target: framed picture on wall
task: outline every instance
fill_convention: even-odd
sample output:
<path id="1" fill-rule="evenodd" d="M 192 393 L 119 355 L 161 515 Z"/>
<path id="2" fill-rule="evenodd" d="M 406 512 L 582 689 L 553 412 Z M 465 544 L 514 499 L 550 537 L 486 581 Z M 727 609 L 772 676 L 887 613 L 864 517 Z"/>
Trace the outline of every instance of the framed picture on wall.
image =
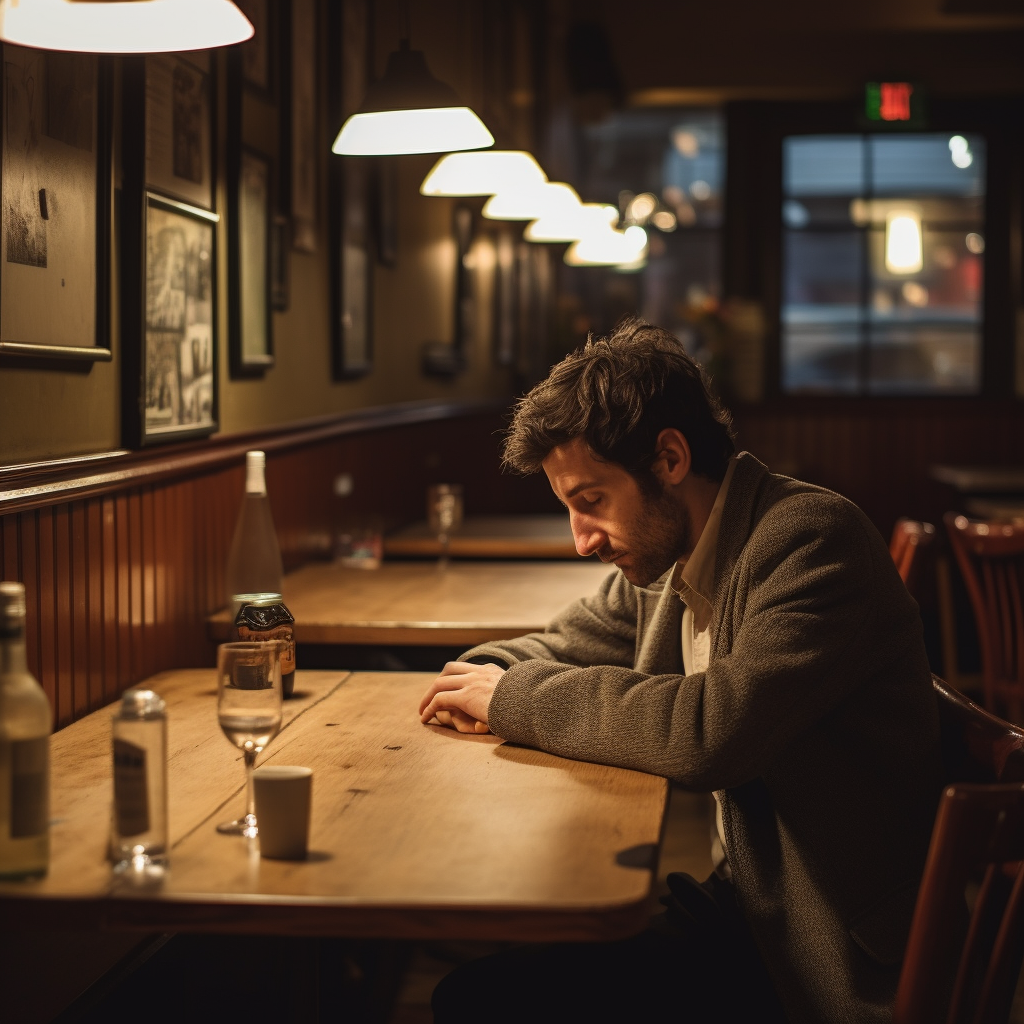
<path id="1" fill-rule="evenodd" d="M 229 187 L 229 330 L 231 370 L 234 375 L 249 375 L 265 371 L 274 363 L 271 314 L 271 240 L 272 232 L 271 197 L 272 179 L 271 162 L 269 157 L 243 146 L 236 150 L 237 156 L 231 161 Z"/>
<path id="2" fill-rule="evenodd" d="M 290 298 L 289 254 L 290 244 L 290 227 L 288 218 L 278 214 L 272 218 L 270 229 L 270 305 L 275 312 L 288 310 Z"/>
<path id="3" fill-rule="evenodd" d="M 48 52 L 3 44 L 2 50 L 2 178 L 0 206 L 0 358 L 91 361 L 111 359 L 110 324 L 111 77 L 109 61 L 90 54 Z"/>
<path id="4" fill-rule="evenodd" d="M 146 444 L 208 434 L 217 429 L 215 282 L 215 214 L 151 192 L 146 196 L 144 257 L 142 267 L 144 294 L 142 334 L 144 339 L 139 378 L 137 384 L 141 417 L 138 426 L 140 443 Z"/>
<path id="5" fill-rule="evenodd" d="M 366 375 L 372 368 L 372 234 L 373 230 L 372 183 L 373 163 L 362 158 L 332 157 L 329 195 L 332 279 L 332 365 L 335 378 L 344 379 Z M 331 18 L 330 41 L 342 59 L 331 64 L 334 75 L 330 94 L 337 98 L 331 122 L 338 128 L 361 105 L 370 75 L 370 0 L 342 0 L 329 8 Z"/>
<path id="6" fill-rule="evenodd" d="M 276 76 L 274 42 L 277 36 L 273 22 L 275 6 L 272 0 L 236 0 L 238 6 L 253 25 L 254 36 L 240 45 L 242 60 L 243 82 L 247 88 L 261 95 L 269 101 L 273 101 Z"/>
<path id="7" fill-rule="evenodd" d="M 145 180 L 147 187 L 207 210 L 214 210 L 213 113 L 213 84 L 209 51 L 195 53 L 154 55 L 145 58 L 145 106 L 144 115 L 145 137 Z"/>
<path id="8" fill-rule="evenodd" d="M 290 155 L 281 168 L 283 176 L 282 208 L 291 212 L 291 244 L 296 251 L 316 253 L 319 213 L 318 190 L 318 170 L 322 157 L 318 124 L 317 88 L 318 46 L 316 0 L 290 0 L 289 17 L 284 27 L 291 36 L 282 51 L 286 68 L 281 72 L 287 83 L 288 97 L 282 104 L 282 152 Z"/>

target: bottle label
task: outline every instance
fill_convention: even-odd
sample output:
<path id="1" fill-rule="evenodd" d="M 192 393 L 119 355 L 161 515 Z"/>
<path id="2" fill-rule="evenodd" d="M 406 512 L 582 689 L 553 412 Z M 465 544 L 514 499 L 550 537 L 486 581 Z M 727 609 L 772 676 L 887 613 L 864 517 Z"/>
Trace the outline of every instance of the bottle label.
<path id="1" fill-rule="evenodd" d="M 148 832 L 150 827 L 147 788 L 146 749 L 116 737 L 113 742 L 115 815 L 117 832 L 122 837 L 129 837 Z"/>
<path id="2" fill-rule="evenodd" d="M 11 758 L 10 827 L 10 838 L 26 838 L 39 836 L 47 832 L 49 815 L 49 736 L 30 739 L 10 741 Z"/>

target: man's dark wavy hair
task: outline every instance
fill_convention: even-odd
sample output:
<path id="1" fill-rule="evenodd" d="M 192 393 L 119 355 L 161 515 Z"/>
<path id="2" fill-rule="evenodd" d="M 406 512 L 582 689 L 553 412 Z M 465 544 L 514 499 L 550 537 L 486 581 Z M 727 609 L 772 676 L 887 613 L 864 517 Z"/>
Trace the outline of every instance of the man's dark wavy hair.
<path id="1" fill-rule="evenodd" d="M 595 458 L 620 465 L 633 475 L 647 492 L 658 489 L 650 470 L 654 460 L 657 436 L 666 428 L 678 428 L 690 444 L 693 472 L 711 480 L 722 481 L 735 445 L 731 415 L 712 392 L 702 367 L 689 357 L 675 336 L 638 318 L 628 316 L 605 338 L 589 337 L 587 343 L 553 367 L 548 377 L 517 401 L 505 439 L 503 464 L 517 473 L 528 474 L 540 471 L 542 462 L 553 449 L 582 436 Z"/>

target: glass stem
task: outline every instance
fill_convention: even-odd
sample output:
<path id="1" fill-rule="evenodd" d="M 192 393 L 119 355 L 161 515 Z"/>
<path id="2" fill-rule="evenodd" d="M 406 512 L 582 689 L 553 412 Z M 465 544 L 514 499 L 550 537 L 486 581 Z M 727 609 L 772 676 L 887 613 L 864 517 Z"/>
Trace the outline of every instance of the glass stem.
<path id="1" fill-rule="evenodd" d="M 253 774 L 257 752 L 249 750 L 243 750 L 246 773 L 246 818 L 250 817 L 255 818 L 255 808 Z"/>

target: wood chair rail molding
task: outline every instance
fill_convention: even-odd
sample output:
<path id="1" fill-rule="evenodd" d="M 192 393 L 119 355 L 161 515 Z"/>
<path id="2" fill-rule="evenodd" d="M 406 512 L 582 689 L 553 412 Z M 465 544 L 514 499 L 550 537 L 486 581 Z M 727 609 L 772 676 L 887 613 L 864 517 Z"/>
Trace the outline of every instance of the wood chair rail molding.
<path id="1" fill-rule="evenodd" d="M 505 401 L 418 401 L 357 410 L 243 432 L 223 435 L 184 444 L 136 451 L 120 450 L 0 468 L 0 515 L 22 512 L 62 502 L 115 493 L 136 487 L 191 476 L 242 463 L 246 451 L 257 447 L 271 454 L 325 442 L 345 435 L 493 412 L 506 408 Z"/>
<path id="2" fill-rule="evenodd" d="M 26 634 L 29 664 L 51 701 L 56 726 L 63 727 L 159 670 L 213 664 L 214 648 L 206 633 L 205 617 L 223 605 L 225 564 L 244 487 L 244 451 L 256 447 L 268 451 L 268 490 L 286 568 L 329 555 L 338 514 L 380 512 L 396 523 L 423 516 L 425 485 L 438 479 L 465 480 L 481 511 L 530 511 L 546 481 L 501 477 L 495 432 L 500 423 L 496 403 L 428 402 L 374 409 L 167 448 L 84 457 L 0 471 L 0 578 L 23 581 L 29 610 Z M 338 473 L 350 473 L 356 481 L 354 495 L 338 500 L 331 485 Z"/>

